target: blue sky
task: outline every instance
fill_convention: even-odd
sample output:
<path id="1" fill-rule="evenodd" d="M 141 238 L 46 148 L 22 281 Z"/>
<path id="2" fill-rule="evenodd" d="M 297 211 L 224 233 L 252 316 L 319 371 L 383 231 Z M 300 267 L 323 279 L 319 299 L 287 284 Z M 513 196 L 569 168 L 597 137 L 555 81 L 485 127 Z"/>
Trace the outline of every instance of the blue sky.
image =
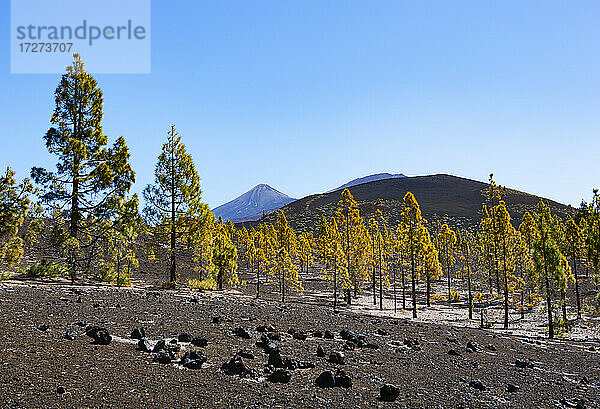
<path id="1" fill-rule="evenodd" d="M 104 132 L 111 138 L 124 135 L 130 147 L 138 181 L 136 192 L 153 180 L 154 165 L 170 124 L 175 124 L 196 163 L 207 202 L 213 207 L 234 198 L 258 183 L 266 183 L 294 197 L 325 191 L 356 177 L 378 172 L 401 172 L 409 175 L 449 173 L 485 181 L 492 170 L 500 184 L 576 205 L 600 184 L 600 2 L 594 1 L 296 1 L 152 1 L 152 74 L 97 75 L 105 100 Z M 52 166 L 56 160 L 47 153 L 42 138 L 48 127 L 58 75 L 10 75 L 9 36 L 9 1 L 3 0 L 0 7 L 0 120 L 2 124 L 0 166 L 10 165 L 23 178 L 33 165 Z"/>

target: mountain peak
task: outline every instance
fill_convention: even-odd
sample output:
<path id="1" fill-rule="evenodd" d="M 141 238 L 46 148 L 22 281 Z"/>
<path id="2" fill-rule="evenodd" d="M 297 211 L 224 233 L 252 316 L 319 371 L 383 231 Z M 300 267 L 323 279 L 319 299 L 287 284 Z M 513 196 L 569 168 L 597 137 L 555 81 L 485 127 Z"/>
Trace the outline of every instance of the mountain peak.
<path id="1" fill-rule="evenodd" d="M 325 193 L 330 193 L 335 191 L 340 190 L 361 184 L 381 180 L 399 178 L 404 178 L 407 176 L 401 173 L 396 174 L 386 173 L 377 173 L 354 179 L 334 189 L 328 191 Z"/>
<path id="2" fill-rule="evenodd" d="M 291 202 L 296 200 L 281 192 L 267 184 L 262 183 L 257 185 L 248 191 L 231 201 L 215 208 L 213 212 L 217 218 L 221 217 L 225 220 L 230 220 L 234 222 L 250 221 L 259 219 L 263 213 L 272 211 L 280 208 Z"/>

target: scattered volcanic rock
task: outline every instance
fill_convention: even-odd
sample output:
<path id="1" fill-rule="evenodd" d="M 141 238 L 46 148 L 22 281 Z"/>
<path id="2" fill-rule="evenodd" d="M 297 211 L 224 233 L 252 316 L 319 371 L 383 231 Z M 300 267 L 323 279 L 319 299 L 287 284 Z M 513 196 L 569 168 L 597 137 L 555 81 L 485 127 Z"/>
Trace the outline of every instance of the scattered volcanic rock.
<path id="1" fill-rule="evenodd" d="M 337 371 L 334 377 L 335 381 L 335 385 L 336 387 L 349 388 L 352 386 L 352 379 L 342 370 L 337 370 Z"/>
<path id="2" fill-rule="evenodd" d="M 138 340 L 146 337 L 145 331 L 143 327 L 142 329 L 141 327 L 139 328 L 135 328 L 132 332 L 130 336 L 133 339 L 138 339 Z"/>
<path id="3" fill-rule="evenodd" d="M 290 371 L 285 369 L 278 369 L 273 372 L 273 373 L 269 375 L 268 379 L 270 382 L 277 383 L 288 383 L 290 380 L 292 375 Z"/>
<path id="4" fill-rule="evenodd" d="M 191 369 L 200 369 L 207 360 L 206 356 L 200 352 L 196 351 L 188 351 L 180 358 L 180 364 L 186 368 Z"/>
<path id="5" fill-rule="evenodd" d="M 191 340 L 191 344 L 198 347 L 204 347 L 208 345 L 208 341 L 206 338 L 200 337 L 196 337 Z"/>
<path id="6" fill-rule="evenodd" d="M 319 345 L 317 346 L 316 355 L 319 357 L 324 357 L 326 356 L 326 352 L 325 351 L 321 345 Z"/>
<path id="7" fill-rule="evenodd" d="M 234 375 L 243 376 L 251 374 L 252 371 L 249 369 L 243 360 L 239 355 L 235 354 L 228 362 L 223 364 L 221 368 L 225 371 L 226 374 L 230 375 Z"/>
<path id="8" fill-rule="evenodd" d="M 480 381 L 478 380 L 473 380 L 469 382 L 469 386 L 475 389 L 477 389 L 481 391 L 485 391 L 486 389 L 485 385 Z"/>
<path id="9" fill-rule="evenodd" d="M 339 365 L 345 364 L 345 357 L 343 353 L 339 351 L 335 351 L 337 352 L 332 352 L 329 356 L 329 362 L 335 364 L 341 364 Z"/>
<path id="10" fill-rule="evenodd" d="M 154 355 L 153 360 L 153 362 L 157 362 L 163 364 L 167 364 L 171 362 L 173 358 L 173 357 L 168 351 L 164 350 L 160 350 Z"/>
<path id="11" fill-rule="evenodd" d="M 139 340 L 137 344 L 137 349 L 141 351 L 149 353 L 153 351 L 153 349 L 150 343 L 147 339 L 143 338 Z"/>
<path id="12" fill-rule="evenodd" d="M 184 333 L 179 334 L 178 339 L 179 342 L 183 342 L 187 343 L 192 341 L 193 338 L 192 335 L 187 332 L 182 332 Z"/>
<path id="13" fill-rule="evenodd" d="M 398 397 L 400 393 L 400 389 L 395 386 L 390 384 L 385 384 L 387 385 L 383 385 L 380 389 L 380 393 L 379 400 L 385 402 L 391 402 L 395 401 Z"/>
<path id="14" fill-rule="evenodd" d="M 74 340 L 76 338 L 77 334 L 75 331 L 66 331 L 66 332 L 63 337 L 64 339 L 69 340 Z"/>
<path id="15" fill-rule="evenodd" d="M 246 339 L 251 339 L 251 335 L 249 333 L 245 328 L 241 327 L 238 327 L 233 330 L 233 334 L 241 338 Z"/>
<path id="16" fill-rule="evenodd" d="M 317 378 L 315 382 L 316 385 L 321 388 L 331 388 L 335 387 L 335 380 L 334 376 L 332 372 L 328 370 L 321 373 Z"/>

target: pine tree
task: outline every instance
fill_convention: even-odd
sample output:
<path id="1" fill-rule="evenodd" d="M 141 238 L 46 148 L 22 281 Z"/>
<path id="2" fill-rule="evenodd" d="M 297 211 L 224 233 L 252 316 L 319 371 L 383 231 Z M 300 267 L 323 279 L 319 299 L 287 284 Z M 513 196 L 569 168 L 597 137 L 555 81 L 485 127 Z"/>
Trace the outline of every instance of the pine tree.
<path id="1" fill-rule="evenodd" d="M 504 329 L 508 328 L 509 318 L 509 297 L 510 287 L 509 283 L 514 272 L 515 264 L 515 243 L 516 232 L 511 223 L 511 218 L 504 201 L 500 201 L 498 205 L 494 207 L 492 213 L 495 217 L 495 230 L 498 236 L 497 242 L 501 251 L 499 257 L 502 261 L 502 275 L 504 298 Z"/>
<path id="2" fill-rule="evenodd" d="M 423 241 L 424 247 L 423 254 L 424 252 L 423 266 L 424 274 L 426 278 L 426 304 L 429 308 L 431 304 L 432 287 L 431 286 L 432 282 L 440 278 L 443 273 L 439 258 L 439 253 L 431 239 L 429 232 L 426 228 L 423 233 L 424 234 Z"/>
<path id="3" fill-rule="evenodd" d="M 27 218 L 31 215 L 32 205 L 29 196 L 35 190 L 28 179 L 23 180 L 20 184 L 16 183 L 14 171 L 8 167 L 7 168 L 4 175 L 0 175 L 0 263 L 11 266 L 19 262 L 23 256 L 24 250 L 23 246 L 25 241 L 19 232 L 25 224 Z M 34 241 L 34 237 L 41 228 L 41 218 L 37 218 L 30 222 L 26 229 L 25 238 L 29 241 Z"/>
<path id="4" fill-rule="evenodd" d="M 195 245 L 211 226 L 214 218 L 207 205 L 201 202 L 201 194 L 200 181 L 191 156 L 187 152 L 175 127 L 171 125 L 166 143 L 164 144 L 155 169 L 155 183 L 146 187 L 143 193 L 146 204 L 144 215 L 156 244 L 157 248 L 166 247 L 168 251 L 169 268 L 168 273 L 169 282 L 174 284 L 177 280 L 177 272 L 178 262 L 181 257 L 182 247 Z"/>
<path id="5" fill-rule="evenodd" d="M 212 263 L 215 265 L 217 289 L 222 290 L 225 283 L 229 285 L 237 285 L 239 282 L 237 274 L 237 260 L 238 258 L 237 249 L 232 240 L 233 234 L 231 230 L 227 226 L 223 224 L 222 220 L 215 224 L 213 235 L 212 253 L 213 257 Z"/>
<path id="6" fill-rule="evenodd" d="M 44 136 L 48 151 L 58 157 L 57 172 L 50 172 L 41 168 L 33 168 L 31 172 L 32 179 L 43 187 L 42 203 L 48 206 L 55 217 L 54 223 L 56 243 L 66 254 L 72 281 L 76 279 L 77 270 L 82 267 L 81 252 L 92 254 L 91 250 L 97 242 L 98 234 L 94 229 L 113 216 L 117 203 L 125 197 L 136 177 L 128 162 L 129 152 L 123 138 L 119 137 L 111 148 L 107 148 L 107 137 L 103 134 L 101 122 L 103 117 L 103 100 L 102 93 L 93 77 L 85 71 L 83 62 L 78 54 L 74 54 L 73 64 L 67 68 L 55 92 L 55 109 L 51 118 L 52 126 Z"/>
<path id="7" fill-rule="evenodd" d="M 565 225 L 565 251 L 569 256 L 571 258 L 572 270 L 574 274 L 575 282 L 576 303 L 577 313 L 577 318 L 581 319 L 581 306 L 580 297 L 579 280 L 577 267 L 578 259 L 582 253 L 584 242 L 584 238 L 582 230 L 574 220 L 570 216 Z"/>
<path id="8" fill-rule="evenodd" d="M 275 229 L 274 252 L 275 259 L 271 270 L 271 274 L 277 281 L 280 289 L 282 302 L 285 302 L 285 298 L 286 292 L 293 291 L 302 292 L 303 288 L 298 277 L 298 266 L 293 262 L 293 258 L 296 253 L 296 240 L 294 231 L 288 225 L 284 212 L 280 210 L 277 213 L 277 217 Z"/>
<path id="9" fill-rule="evenodd" d="M 559 227 L 556 218 L 552 216 L 549 207 L 541 200 L 538 206 L 538 212 L 533 216 L 535 221 L 536 229 L 536 240 L 533 247 L 534 268 L 542 281 L 545 293 L 547 308 L 549 335 L 550 339 L 554 338 L 554 328 L 552 300 L 552 296 L 556 287 L 563 289 L 571 274 L 570 268 L 563 253 L 560 248 L 560 236 Z"/>
<path id="10" fill-rule="evenodd" d="M 466 266 L 465 266 L 467 282 L 467 293 L 468 315 L 470 320 L 473 319 L 473 306 L 472 283 L 472 259 L 474 255 L 475 237 L 467 230 L 463 230 L 458 236 L 458 247 L 462 253 Z"/>
<path id="11" fill-rule="evenodd" d="M 336 213 L 336 222 L 343 239 L 344 251 L 346 258 L 346 263 L 351 281 L 351 287 L 346 290 L 346 298 L 349 305 L 352 297 L 351 290 L 354 289 L 354 296 L 357 296 L 362 283 L 366 277 L 364 266 L 366 265 L 367 251 L 368 243 L 366 239 L 366 231 L 363 220 L 360 216 L 359 208 L 357 203 L 348 189 L 344 189 L 341 194 L 343 198 L 339 201 Z"/>
<path id="12" fill-rule="evenodd" d="M 418 277 L 418 266 L 419 260 L 422 260 L 425 248 L 425 232 L 424 221 L 422 217 L 420 207 L 415 197 L 411 192 L 407 192 L 404 197 L 400 227 L 398 231 L 402 237 L 405 244 L 405 253 L 410 264 L 412 296 L 412 314 L 413 318 L 417 318 L 416 288 L 416 284 Z"/>
<path id="13" fill-rule="evenodd" d="M 439 252 L 440 262 L 446 271 L 448 288 L 448 302 L 452 302 L 451 283 L 451 274 L 452 276 L 451 267 L 456 263 L 455 255 L 457 239 L 456 234 L 453 230 L 449 228 L 447 224 L 443 224 L 441 227 L 437 236 L 437 245 Z"/>

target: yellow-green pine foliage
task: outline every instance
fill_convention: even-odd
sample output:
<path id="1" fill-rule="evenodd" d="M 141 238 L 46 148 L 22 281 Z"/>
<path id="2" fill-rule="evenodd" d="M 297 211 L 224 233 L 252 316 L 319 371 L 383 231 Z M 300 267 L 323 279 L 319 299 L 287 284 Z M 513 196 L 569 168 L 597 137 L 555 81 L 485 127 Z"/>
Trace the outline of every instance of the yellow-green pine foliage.
<path id="1" fill-rule="evenodd" d="M 213 259 L 212 261 L 215 267 L 216 273 L 215 279 L 219 290 L 223 289 L 224 284 L 235 286 L 239 284 L 237 272 L 238 267 L 237 262 L 238 256 L 237 249 L 232 240 L 232 230 L 220 221 L 214 225 L 212 252 Z"/>
<path id="2" fill-rule="evenodd" d="M 92 228 L 113 217 L 117 203 L 125 197 L 135 179 L 135 175 L 129 163 L 129 152 L 123 137 L 118 138 L 111 148 L 106 145 L 108 141 L 102 130 L 103 106 L 103 96 L 94 78 L 85 71 L 84 65 L 79 55 L 74 53 L 73 63 L 67 69 L 55 91 L 55 108 L 50 121 L 52 126 L 44 136 L 45 143 L 50 153 L 58 157 L 57 172 L 50 172 L 41 168 L 32 168 L 31 175 L 34 181 L 42 186 L 41 202 L 47 206 L 54 217 L 53 225 L 56 230 L 53 235 L 58 246 L 64 250 L 68 262 L 72 280 L 76 279 L 76 271 L 81 268 L 90 261 L 80 257 L 81 251 L 86 248 L 88 257 L 92 257 L 94 245 L 93 239 L 99 232 L 90 232 Z"/>
<path id="3" fill-rule="evenodd" d="M 455 232 L 449 228 L 447 224 L 443 224 L 440 228 L 437 237 L 437 247 L 439 252 L 439 256 L 442 267 L 446 270 L 448 290 L 448 301 L 451 302 L 452 300 L 451 286 L 452 268 L 456 261 L 455 255 L 456 251 L 457 237 Z"/>
<path id="4" fill-rule="evenodd" d="M 561 291 L 565 289 L 568 281 L 573 280 L 570 267 L 564 255 L 561 250 L 560 245 L 562 239 L 559 222 L 551 213 L 549 207 L 542 201 L 540 201 L 537 213 L 533 215 L 535 222 L 536 232 L 535 234 L 536 238 L 533 248 L 533 253 L 534 267 L 545 291 L 546 305 L 548 318 L 549 338 L 554 338 L 554 329 L 552 299 L 557 289 Z"/>
<path id="5" fill-rule="evenodd" d="M 339 230 L 346 259 L 345 261 L 350 279 L 350 285 L 347 289 L 350 297 L 349 290 L 353 289 L 356 296 L 357 295 L 363 283 L 368 277 L 368 273 L 366 268 L 368 256 L 368 244 L 367 231 L 365 227 L 364 222 L 360 215 L 358 204 L 348 189 L 344 189 L 341 194 L 342 198 L 338 203 L 335 215 L 337 226 Z"/>
<path id="6" fill-rule="evenodd" d="M 23 225 L 26 218 L 30 213 L 31 204 L 29 196 L 33 191 L 33 187 L 27 178 L 18 185 L 15 180 L 15 174 L 13 170 L 7 167 L 4 175 L 0 175 L 0 263 L 11 266 L 19 262 L 23 255 L 24 250 L 23 248 L 24 242 L 23 238 L 19 236 L 19 231 Z"/>
<path id="7" fill-rule="evenodd" d="M 581 306 L 578 271 L 578 260 L 582 257 L 585 243 L 583 231 L 577 223 L 570 216 L 565 224 L 565 253 L 569 255 L 575 280 L 576 305 L 578 318 L 581 318 Z"/>
<path id="8" fill-rule="evenodd" d="M 417 317 L 416 287 L 418 278 L 418 274 L 420 270 L 419 266 L 424 262 L 425 258 L 426 242 L 428 234 L 424 225 L 425 222 L 421 213 L 420 207 L 415 197 L 411 192 L 407 192 L 404 197 L 400 225 L 398 229 L 398 234 L 401 238 L 404 250 L 404 256 L 408 261 L 410 267 L 412 303 L 412 314 L 413 318 Z"/>
<path id="9" fill-rule="evenodd" d="M 199 243 L 206 240 L 207 231 L 212 226 L 214 217 L 206 204 L 201 201 L 200 179 L 196 171 L 192 158 L 187 152 L 175 127 L 171 126 L 167 134 L 167 140 L 163 146 L 155 168 L 155 184 L 148 185 L 143 192 L 146 205 L 144 212 L 144 217 L 150 229 L 157 250 L 165 248 L 168 252 L 164 261 L 168 261 L 168 278 L 171 283 L 176 283 L 178 263 L 183 263 L 182 252 L 194 247 Z"/>

